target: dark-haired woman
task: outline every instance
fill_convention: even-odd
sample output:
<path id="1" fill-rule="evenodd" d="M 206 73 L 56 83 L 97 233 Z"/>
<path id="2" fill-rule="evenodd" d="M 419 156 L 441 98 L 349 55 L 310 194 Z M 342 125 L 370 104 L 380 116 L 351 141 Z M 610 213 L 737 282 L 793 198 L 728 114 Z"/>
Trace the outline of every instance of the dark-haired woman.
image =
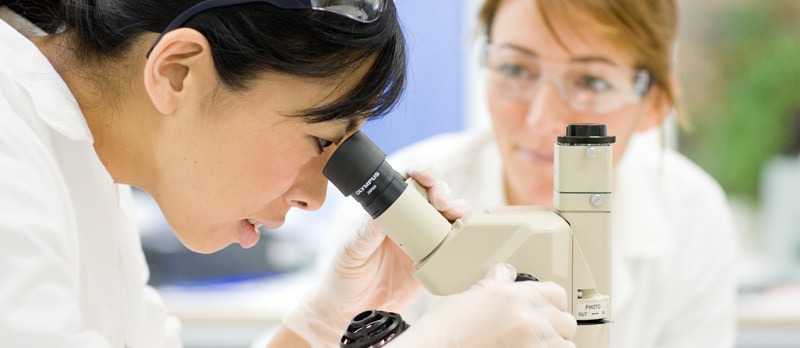
<path id="1" fill-rule="evenodd" d="M 402 91 L 405 75 L 405 47 L 394 4 L 390 0 L 286 1 L 187 0 L 181 1 L 125 0 L 0 1 L 0 90 L 0 347 L 178 347 L 177 324 L 167 316 L 155 292 L 146 286 L 147 273 L 130 209 L 130 185 L 141 188 L 154 197 L 178 237 L 190 249 L 208 254 L 236 242 L 247 248 L 258 242 L 257 226 L 278 227 L 289 208 L 318 209 L 325 197 L 326 181 L 321 172 L 334 147 L 369 119 L 382 115 L 394 105 Z M 369 228 L 354 234 L 317 290 L 309 295 L 274 339 L 273 346 L 335 346 L 349 319 L 361 310 L 371 308 L 400 309 L 422 290 L 409 274 L 410 261 L 379 230 Z M 537 313 L 559 313 L 560 298 L 549 299 L 547 285 L 513 283 L 500 271 L 471 290 L 453 297 L 449 305 L 431 313 L 439 323 L 435 330 L 414 327 L 405 334 L 408 346 L 430 346 L 429 342 L 472 343 L 475 337 L 511 337 L 521 344 L 539 334 Z M 481 331 L 467 329 L 460 324 L 468 314 L 485 313 L 470 320 L 484 326 Z M 446 215 L 458 217 L 459 211 L 443 209 Z M 431 194 L 436 196 L 435 182 L 431 181 Z"/>

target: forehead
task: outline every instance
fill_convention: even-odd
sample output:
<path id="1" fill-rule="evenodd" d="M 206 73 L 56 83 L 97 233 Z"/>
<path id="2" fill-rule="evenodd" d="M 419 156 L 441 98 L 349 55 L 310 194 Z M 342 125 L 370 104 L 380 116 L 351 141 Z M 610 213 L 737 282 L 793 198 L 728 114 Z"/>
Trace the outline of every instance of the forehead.
<path id="1" fill-rule="evenodd" d="M 347 95 L 354 91 L 365 78 L 375 61 L 376 57 L 372 56 L 349 68 L 344 68 L 339 73 L 325 77 L 314 77 L 300 76 L 284 73 L 268 72 L 260 73 L 258 77 L 248 89 L 239 94 L 247 99 L 251 103 L 259 104 L 266 108 L 288 116 L 305 115 L 307 111 L 322 109 L 332 106 L 341 107 Z M 346 116 L 342 122 L 359 122 L 362 118 L 366 119 L 368 115 L 353 114 L 352 117 Z M 362 108 L 352 108 L 344 111 L 363 112 Z"/>
<path id="2" fill-rule="evenodd" d="M 347 93 L 355 82 L 348 83 L 336 78 L 302 78 L 286 74 L 266 73 L 246 92 L 250 100 L 259 103 L 269 103 L 272 109 L 283 115 L 295 115 L 306 110 L 327 105 L 334 102 Z"/>
<path id="3" fill-rule="evenodd" d="M 593 57 L 602 58 L 620 66 L 632 67 L 634 60 L 619 45 L 612 42 L 610 31 L 591 17 L 577 10 L 574 6 L 564 5 L 564 12 L 556 10 L 551 11 L 546 14 L 556 35 L 549 28 L 535 0 L 502 0 L 492 22 L 490 41 L 494 44 L 503 45 L 513 45 L 532 52 L 547 61 L 568 62 Z"/>

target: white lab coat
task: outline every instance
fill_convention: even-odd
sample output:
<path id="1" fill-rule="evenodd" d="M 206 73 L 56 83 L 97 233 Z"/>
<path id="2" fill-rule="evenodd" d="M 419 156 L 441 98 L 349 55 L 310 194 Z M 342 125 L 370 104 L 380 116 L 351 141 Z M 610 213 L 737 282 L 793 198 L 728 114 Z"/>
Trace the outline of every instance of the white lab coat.
<path id="1" fill-rule="evenodd" d="M 734 268 L 736 243 L 732 216 L 723 192 L 713 179 L 691 162 L 673 150 L 662 149 L 655 134 L 634 137 L 623 159 L 615 168 L 614 204 L 613 208 L 612 301 L 611 348 L 688 348 L 733 347 L 735 338 L 736 286 Z M 464 198 L 474 209 L 507 205 L 503 184 L 501 158 L 489 130 L 482 130 L 436 136 L 406 148 L 389 157 L 390 164 L 399 172 L 430 167 L 438 168 L 442 178 L 452 190 L 454 198 Z M 352 224 L 363 211 L 352 199 L 342 202 L 334 235 L 343 240 L 345 232 L 354 230 Z M 403 314 L 411 321 L 437 300 L 433 296 L 427 295 Z M 330 245 L 336 244 L 329 240 L 324 242 L 322 264 L 331 259 Z"/>
<path id="2" fill-rule="evenodd" d="M 133 216 L 130 187 L 115 184 L 94 150 L 92 136 L 78 105 L 64 82 L 48 61 L 33 44 L 4 21 L 0 20 L 0 347 L 123 347 L 140 348 L 179 347 L 179 322 L 168 316 L 156 292 L 146 285 L 148 274 Z M 20 17 L 0 6 L 0 19 L 16 18 L 11 23 L 20 23 Z"/>

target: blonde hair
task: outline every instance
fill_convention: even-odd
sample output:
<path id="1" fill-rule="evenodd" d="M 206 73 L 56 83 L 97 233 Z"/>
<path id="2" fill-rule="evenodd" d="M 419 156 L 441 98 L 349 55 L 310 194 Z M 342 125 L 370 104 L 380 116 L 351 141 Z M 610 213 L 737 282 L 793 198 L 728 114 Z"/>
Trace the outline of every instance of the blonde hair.
<path id="1" fill-rule="evenodd" d="M 677 33 L 677 7 L 674 0 L 529 0 L 535 1 L 544 22 L 550 32 L 557 41 L 569 53 L 569 49 L 560 38 L 553 25 L 553 19 L 564 19 L 578 33 L 577 19 L 588 19 L 595 24 L 593 28 L 606 38 L 616 47 L 624 51 L 634 59 L 637 68 L 646 69 L 651 75 L 653 86 L 663 92 L 667 101 L 677 110 L 677 97 L 671 85 L 671 78 L 673 70 L 673 46 Z M 502 0 L 484 0 L 479 17 L 480 32 L 490 40 L 492 24 Z M 685 128 L 691 128 L 684 112 L 679 112 L 678 117 L 679 124 Z"/>

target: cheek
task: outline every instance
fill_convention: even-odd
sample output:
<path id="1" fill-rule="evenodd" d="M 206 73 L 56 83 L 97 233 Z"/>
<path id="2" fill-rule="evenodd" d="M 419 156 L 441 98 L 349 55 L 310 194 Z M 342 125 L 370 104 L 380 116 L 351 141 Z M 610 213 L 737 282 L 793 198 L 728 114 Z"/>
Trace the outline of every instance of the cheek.
<path id="1" fill-rule="evenodd" d="M 622 158 L 627 148 L 628 140 L 629 139 L 623 139 L 618 137 L 616 142 L 613 146 L 613 164 L 616 165 Z"/>
<path id="2" fill-rule="evenodd" d="M 616 165 L 623 157 L 631 143 L 631 139 L 634 133 L 616 133 L 616 141 L 613 145 L 613 163 Z M 609 133 L 613 136 L 614 134 Z"/>
<path id="3" fill-rule="evenodd" d="M 520 129 L 524 123 L 525 117 L 527 113 L 529 104 L 524 102 L 514 101 L 496 94 L 490 88 L 487 92 L 487 100 L 490 116 L 495 129 L 504 132 L 510 132 Z"/>
<path id="4" fill-rule="evenodd" d="M 604 123 L 607 127 L 607 134 L 616 137 L 616 141 L 613 145 L 613 160 L 615 164 L 619 162 L 628 146 L 631 138 L 635 133 L 640 121 L 639 109 L 629 107 L 616 112 L 604 115 L 599 123 Z"/>
<path id="5" fill-rule="evenodd" d="M 215 145 L 207 149 L 202 163 L 207 164 L 204 172 L 197 174 L 202 176 L 206 192 L 213 193 L 217 207 L 208 214 L 212 214 L 222 220 L 241 218 L 269 202 L 277 199 L 290 188 L 300 167 L 309 160 L 308 145 L 303 143 L 301 137 L 297 136 L 299 140 L 295 140 L 290 130 L 276 128 L 257 130 L 242 128 L 224 134 L 209 142 Z"/>
<path id="6" fill-rule="evenodd" d="M 301 168 L 314 158 L 309 156 L 304 150 L 297 147 L 279 145 L 271 148 L 265 148 L 261 151 L 256 151 L 251 160 L 248 161 L 250 170 L 247 173 L 247 180 L 253 186 L 249 189 L 254 193 L 261 192 L 259 201 L 270 201 L 281 195 L 285 192 L 290 189 L 297 177 Z"/>
<path id="7" fill-rule="evenodd" d="M 623 142 L 627 143 L 627 141 L 634 133 L 638 125 L 640 119 L 635 110 L 624 110 L 615 113 L 602 116 L 595 119 L 597 122 L 605 124 L 607 128 L 607 134 L 610 135 L 616 136 L 618 142 Z"/>

